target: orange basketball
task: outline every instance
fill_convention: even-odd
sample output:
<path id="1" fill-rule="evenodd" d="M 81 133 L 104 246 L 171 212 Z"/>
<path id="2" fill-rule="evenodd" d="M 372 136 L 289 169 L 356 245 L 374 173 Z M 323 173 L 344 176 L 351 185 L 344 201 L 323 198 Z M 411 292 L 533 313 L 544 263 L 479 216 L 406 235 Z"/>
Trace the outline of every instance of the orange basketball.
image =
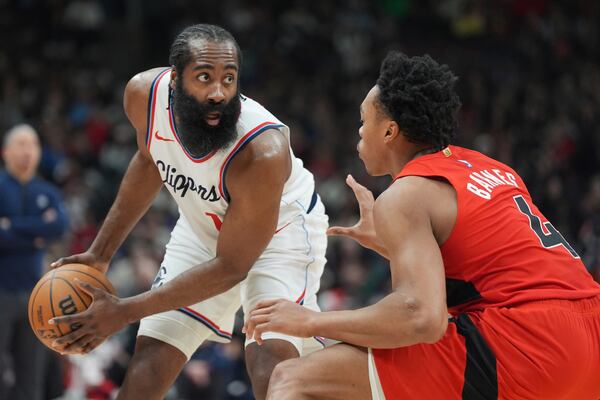
<path id="1" fill-rule="evenodd" d="M 92 298 L 74 282 L 75 278 L 94 286 L 115 294 L 115 290 L 104 274 L 94 268 L 81 264 L 66 264 L 58 268 L 51 270 L 44 275 L 38 282 L 30 295 L 28 308 L 29 322 L 35 334 L 41 342 L 50 348 L 54 339 L 69 333 L 78 328 L 74 323 L 72 327 L 64 323 L 51 326 L 48 322 L 51 318 L 64 315 L 70 315 L 84 311 L 91 304 Z"/>

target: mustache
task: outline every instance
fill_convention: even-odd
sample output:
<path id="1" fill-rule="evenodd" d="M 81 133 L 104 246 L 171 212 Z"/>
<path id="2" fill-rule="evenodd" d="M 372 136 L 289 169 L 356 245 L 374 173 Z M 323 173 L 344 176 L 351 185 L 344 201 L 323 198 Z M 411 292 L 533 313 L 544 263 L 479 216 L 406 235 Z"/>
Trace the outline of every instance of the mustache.
<path id="1" fill-rule="evenodd" d="M 189 152 L 195 155 L 202 155 L 214 150 L 223 148 L 230 144 L 237 136 L 236 124 L 241 112 L 241 103 L 239 92 L 230 100 L 226 102 L 217 103 L 209 101 L 200 102 L 184 89 L 181 81 L 177 81 L 175 89 L 171 93 L 172 106 L 177 119 L 177 129 L 182 142 Z M 206 117 L 213 113 L 219 113 L 220 122 L 215 126 L 210 125 L 205 121 Z"/>
<path id="2" fill-rule="evenodd" d="M 227 108 L 227 107 L 229 103 L 222 102 L 220 103 L 215 103 L 208 101 L 210 102 L 202 103 L 198 103 L 198 110 L 201 115 L 202 116 L 206 116 L 207 114 L 218 113 L 223 114 Z"/>

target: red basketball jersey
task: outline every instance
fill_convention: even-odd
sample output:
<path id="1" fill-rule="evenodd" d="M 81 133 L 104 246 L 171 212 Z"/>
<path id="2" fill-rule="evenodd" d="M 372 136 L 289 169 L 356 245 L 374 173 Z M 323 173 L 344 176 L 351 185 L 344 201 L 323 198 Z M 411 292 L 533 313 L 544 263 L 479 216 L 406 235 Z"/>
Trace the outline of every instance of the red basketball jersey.
<path id="1" fill-rule="evenodd" d="M 450 146 L 442 151 L 420 157 L 408 163 L 396 179 L 406 176 L 418 176 L 442 178 L 452 184 L 456 192 L 458 208 L 456 222 L 451 235 L 441 247 L 445 270 L 448 308 L 452 314 L 475 310 L 490 306 L 512 306 L 526 302 L 544 299 L 581 299 L 600 294 L 600 285 L 593 280 L 576 252 L 535 206 L 523 181 L 513 169 L 478 152 L 455 146 Z"/>

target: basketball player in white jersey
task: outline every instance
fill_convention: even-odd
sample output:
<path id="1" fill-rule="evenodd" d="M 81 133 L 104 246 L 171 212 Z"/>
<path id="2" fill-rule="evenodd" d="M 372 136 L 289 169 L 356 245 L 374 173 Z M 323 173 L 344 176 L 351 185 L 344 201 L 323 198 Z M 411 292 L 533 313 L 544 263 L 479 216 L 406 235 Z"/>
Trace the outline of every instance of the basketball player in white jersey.
<path id="1" fill-rule="evenodd" d="M 162 399 L 189 358 L 204 340 L 224 342 L 230 340 L 235 314 L 241 305 L 246 313 L 265 299 L 286 298 L 317 311 L 316 295 L 325 260 L 327 218 L 322 204 L 315 192 L 313 177 L 294 156 L 289 145 L 289 128 L 258 103 L 240 94 L 238 82 L 241 64 L 241 53 L 235 39 L 226 31 L 213 25 L 194 25 L 184 30 L 173 42 L 170 54 L 171 68 L 152 69 L 136 75 L 127 85 L 124 96 L 125 111 L 136 130 L 139 150 L 130 163 L 114 203 L 88 252 L 57 260 L 52 267 L 72 262 L 85 263 L 105 272 L 112 257 L 133 227 L 149 207 L 163 184 L 179 205 L 180 216 L 166 248 L 166 254 L 152 289 L 137 296 L 121 299 L 82 283 L 82 288 L 94 296 L 94 303 L 83 313 L 53 319 L 56 323 L 81 324 L 81 328 L 55 341 L 55 348 L 65 353 L 87 352 L 130 322 L 141 320 L 135 352 L 118 399 Z M 259 400 L 265 397 L 271 372 L 278 362 L 310 352 L 321 347 L 316 338 L 305 339 L 274 333 L 262 335 L 267 339 L 260 347 L 252 340 L 246 341 L 246 360 L 255 395 Z"/>

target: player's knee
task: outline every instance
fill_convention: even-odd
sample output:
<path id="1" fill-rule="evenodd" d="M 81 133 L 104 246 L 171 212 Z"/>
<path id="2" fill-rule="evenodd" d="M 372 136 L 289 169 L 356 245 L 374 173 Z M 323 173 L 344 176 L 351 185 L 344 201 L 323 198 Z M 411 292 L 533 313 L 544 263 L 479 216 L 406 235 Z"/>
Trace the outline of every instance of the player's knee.
<path id="1" fill-rule="evenodd" d="M 299 367 L 300 362 L 297 358 L 291 360 L 287 360 L 278 364 L 272 372 L 269 384 L 269 395 L 266 399 L 300 399 L 305 394 L 303 388 L 301 370 Z"/>
<path id="2" fill-rule="evenodd" d="M 160 380 L 160 376 L 156 372 L 148 363 L 144 362 L 144 358 L 138 356 L 132 360 L 127 369 L 127 376 L 122 389 L 119 394 L 119 399 L 128 399 L 135 393 L 146 395 L 149 394 L 148 391 L 152 386 L 151 382 L 156 382 Z"/>
<path id="3" fill-rule="evenodd" d="M 246 358 L 248 370 L 252 383 L 253 390 L 256 398 L 261 400 L 265 398 L 273 370 L 278 365 L 284 360 L 297 357 L 299 352 L 293 345 L 286 341 L 280 340 L 267 340 L 260 348 L 255 344 L 249 345 L 246 349 Z"/>
<path id="4" fill-rule="evenodd" d="M 139 355 L 132 360 L 128 367 L 127 374 L 136 382 L 142 382 L 149 378 L 150 380 L 154 378 L 156 374 L 154 370 L 149 362 L 145 361 L 145 357 Z"/>
<path id="5" fill-rule="evenodd" d="M 138 339 L 134 355 L 128 367 L 126 377 L 123 385 L 119 393 L 118 399 L 143 398 L 146 400 L 158 399 L 162 399 L 186 361 L 185 356 L 171 346 L 158 340 L 141 336 Z"/>
<path id="6" fill-rule="evenodd" d="M 257 399 L 261 399 L 265 398 L 270 379 L 272 372 L 272 367 L 267 365 L 253 365 L 249 370 L 251 380 L 254 393 Z"/>

